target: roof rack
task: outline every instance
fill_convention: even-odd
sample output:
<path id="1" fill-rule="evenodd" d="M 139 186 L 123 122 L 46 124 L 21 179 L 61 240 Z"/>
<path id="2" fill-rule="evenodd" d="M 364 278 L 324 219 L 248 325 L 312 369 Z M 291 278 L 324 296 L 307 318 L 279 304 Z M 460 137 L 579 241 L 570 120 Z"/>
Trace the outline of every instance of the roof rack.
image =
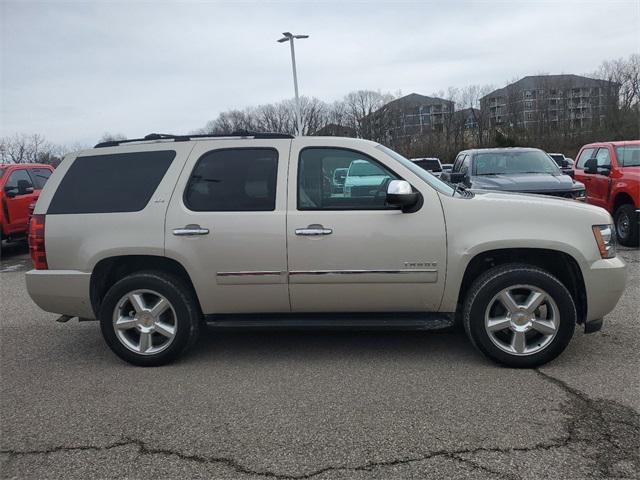
<path id="1" fill-rule="evenodd" d="M 117 146 L 128 143 L 153 141 L 162 140 L 172 140 L 176 142 L 188 141 L 193 139 L 202 138 L 227 138 L 231 137 L 261 139 L 293 139 L 295 136 L 286 133 L 264 132 L 256 132 L 245 130 L 239 130 L 229 134 L 205 134 L 183 135 L 164 134 L 152 133 L 147 135 L 143 138 L 133 139 L 107 141 L 96 144 L 93 148 L 101 148 Z"/>

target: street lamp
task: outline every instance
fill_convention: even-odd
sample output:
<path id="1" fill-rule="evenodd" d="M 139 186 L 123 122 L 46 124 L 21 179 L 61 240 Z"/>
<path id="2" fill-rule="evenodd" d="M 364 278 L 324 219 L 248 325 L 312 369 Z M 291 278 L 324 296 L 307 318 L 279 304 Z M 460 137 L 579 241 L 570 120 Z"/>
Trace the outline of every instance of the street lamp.
<path id="1" fill-rule="evenodd" d="M 302 129 L 301 114 L 299 97 L 298 88 L 296 67 L 295 58 L 294 39 L 305 39 L 310 37 L 307 35 L 294 35 L 289 32 L 283 32 L 284 37 L 278 40 L 279 43 L 290 42 L 294 85 L 295 93 L 295 101 L 296 109 L 297 125 L 298 135 L 301 136 L 302 134 Z"/>

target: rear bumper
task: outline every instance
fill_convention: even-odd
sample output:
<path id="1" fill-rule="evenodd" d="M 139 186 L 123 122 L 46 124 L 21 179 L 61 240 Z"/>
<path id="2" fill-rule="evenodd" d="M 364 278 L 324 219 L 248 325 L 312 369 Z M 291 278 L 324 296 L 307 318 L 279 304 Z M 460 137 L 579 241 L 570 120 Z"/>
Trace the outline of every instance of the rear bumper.
<path id="1" fill-rule="evenodd" d="M 27 290 L 33 301 L 42 309 L 49 312 L 66 315 L 94 319 L 95 315 L 92 308 L 90 298 L 90 273 L 68 270 L 31 270 L 25 274 Z"/>
<path id="2" fill-rule="evenodd" d="M 601 259 L 591 264 L 589 269 L 583 270 L 583 274 L 586 288 L 587 298 L 587 314 L 586 323 L 595 322 L 600 320 L 614 309 L 622 294 L 625 288 L 627 276 L 627 267 L 624 261 L 620 257 L 616 257 L 611 259 Z"/>

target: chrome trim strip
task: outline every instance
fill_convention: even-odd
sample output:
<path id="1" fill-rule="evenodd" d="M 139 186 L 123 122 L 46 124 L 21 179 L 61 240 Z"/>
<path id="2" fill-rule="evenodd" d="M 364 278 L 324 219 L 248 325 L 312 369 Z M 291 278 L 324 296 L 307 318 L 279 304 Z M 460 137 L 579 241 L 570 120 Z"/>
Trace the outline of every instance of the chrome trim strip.
<path id="1" fill-rule="evenodd" d="M 328 270 L 290 271 L 289 274 L 293 276 L 298 275 L 335 275 L 368 274 L 401 274 L 424 273 L 435 273 L 439 271 L 436 269 L 401 269 L 399 270 Z"/>
<path id="2" fill-rule="evenodd" d="M 285 275 L 287 272 L 279 271 L 239 271 L 237 272 L 216 272 L 216 276 L 222 277 L 237 276 L 262 276 Z"/>

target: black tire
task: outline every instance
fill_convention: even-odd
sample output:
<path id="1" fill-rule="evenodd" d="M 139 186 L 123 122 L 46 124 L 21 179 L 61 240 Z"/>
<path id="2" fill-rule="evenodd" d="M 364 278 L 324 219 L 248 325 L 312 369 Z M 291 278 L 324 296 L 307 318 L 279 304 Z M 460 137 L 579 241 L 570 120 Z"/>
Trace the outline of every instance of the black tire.
<path id="1" fill-rule="evenodd" d="M 102 334 L 106 342 L 113 352 L 125 361 L 138 366 L 158 366 L 167 364 L 178 358 L 197 341 L 202 323 L 202 318 L 197 300 L 191 288 L 184 283 L 180 278 L 161 272 L 148 271 L 132 274 L 120 280 L 111 287 L 103 299 L 100 309 L 99 316 Z M 146 354 L 136 353 L 125 346 L 116 334 L 113 321 L 114 313 L 119 301 L 126 295 L 136 290 L 149 290 L 159 293 L 168 300 L 175 313 L 175 335 L 166 349 L 154 354 Z"/>
<path id="2" fill-rule="evenodd" d="M 481 352 L 492 360 L 510 367 L 519 368 L 534 368 L 549 362 L 563 352 L 573 336 L 577 319 L 575 303 L 569 291 L 557 278 L 540 268 L 523 264 L 508 264 L 490 269 L 474 281 L 466 296 L 463 311 L 463 324 L 472 344 Z M 504 289 L 517 285 L 530 285 L 544 290 L 553 300 L 557 306 L 559 318 L 556 335 L 543 349 L 534 353 L 522 355 L 512 354 L 497 347 L 491 339 L 485 327 L 485 312 L 496 295 Z"/>
<path id="3" fill-rule="evenodd" d="M 639 222 L 636 217 L 635 208 L 633 204 L 624 204 L 617 208 L 617 209 L 614 213 L 614 218 L 617 238 L 621 245 L 632 247 L 636 247 L 640 244 L 639 239 L 640 235 L 639 233 L 640 227 Z M 623 223 L 627 225 L 625 229 Z"/>

